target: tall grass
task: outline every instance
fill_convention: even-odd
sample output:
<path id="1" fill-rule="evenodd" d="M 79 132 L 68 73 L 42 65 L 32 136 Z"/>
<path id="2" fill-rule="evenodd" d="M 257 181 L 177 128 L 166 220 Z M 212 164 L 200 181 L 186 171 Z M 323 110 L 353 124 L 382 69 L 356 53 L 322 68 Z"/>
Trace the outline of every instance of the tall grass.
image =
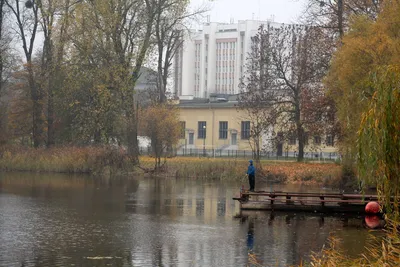
<path id="1" fill-rule="evenodd" d="M 36 149 L 10 146 L 0 148 L 0 170 L 15 171 L 48 172 L 73 173 L 107 174 L 124 173 L 128 172 L 143 173 L 130 162 L 129 158 L 123 150 L 109 147 L 60 147 L 48 149 L 42 148 Z M 248 160 L 232 158 L 200 158 L 176 157 L 167 159 L 166 163 L 157 175 L 165 177 L 203 179 L 236 180 L 240 181 L 246 179 Z M 316 183 L 333 184 L 340 174 L 340 166 L 332 164 L 262 161 L 261 165 L 257 166 L 257 179 L 268 181 L 309 184 Z M 154 166 L 154 158 L 143 156 L 139 158 L 141 170 L 152 170 Z"/>
<path id="2" fill-rule="evenodd" d="M 219 159 L 207 158 L 195 158 L 177 157 L 168 159 L 167 162 L 160 175 L 181 178 L 190 178 L 213 179 L 240 179 L 245 177 L 245 172 L 247 169 L 247 160 L 225 159 L 217 158 Z M 142 166 L 149 167 L 154 163 L 154 159 L 149 157 L 141 157 L 140 160 Z"/>
<path id="3" fill-rule="evenodd" d="M 242 180 L 246 178 L 246 173 L 249 160 L 232 158 L 207 158 L 177 157 L 168 159 L 161 175 L 179 178 L 221 179 Z M 304 183 L 308 184 L 317 183 L 337 184 L 336 180 L 340 178 L 340 166 L 333 164 L 287 162 L 267 161 L 263 161 L 257 166 L 257 179 L 260 180 L 294 183 Z M 151 167 L 154 163 L 154 159 L 149 157 L 141 157 L 140 162 L 143 167 Z"/>
<path id="4" fill-rule="evenodd" d="M 0 169 L 8 171 L 20 171 L 43 172 L 78 173 L 91 173 L 116 172 L 120 170 L 127 170 L 131 169 L 128 159 L 123 152 L 116 149 L 112 149 L 105 147 L 63 147 L 47 149 L 41 148 L 36 149 L 17 147 L 3 147 L 0 152 Z"/>

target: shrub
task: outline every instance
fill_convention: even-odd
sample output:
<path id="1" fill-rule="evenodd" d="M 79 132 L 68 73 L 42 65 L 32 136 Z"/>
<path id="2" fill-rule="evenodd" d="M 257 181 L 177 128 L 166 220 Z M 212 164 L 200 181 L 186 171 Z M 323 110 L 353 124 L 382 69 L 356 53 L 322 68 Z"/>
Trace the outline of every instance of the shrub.
<path id="1" fill-rule="evenodd" d="M 358 183 L 358 179 L 357 179 L 355 170 L 354 169 L 351 165 L 343 164 L 345 165 L 342 165 L 340 181 L 339 186 L 340 189 L 353 191 L 354 190 L 359 189 Z"/>
<path id="2" fill-rule="evenodd" d="M 314 176 L 312 174 L 308 174 L 304 176 L 300 179 L 303 181 L 309 181 L 313 180 Z"/>

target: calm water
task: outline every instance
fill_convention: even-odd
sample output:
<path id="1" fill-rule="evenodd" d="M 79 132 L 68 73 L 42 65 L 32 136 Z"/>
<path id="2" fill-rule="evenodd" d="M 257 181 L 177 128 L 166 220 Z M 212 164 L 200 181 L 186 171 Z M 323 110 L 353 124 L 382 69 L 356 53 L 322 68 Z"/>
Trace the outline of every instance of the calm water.
<path id="1" fill-rule="evenodd" d="M 287 266 L 309 258 L 312 251 L 318 251 L 327 244 L 329 235 L 333 233 L 342 239 L 344 248 L 349 255 L 356 255 L 362 252 L 369 232 L 363 226 L 363 218 L 323 217 L 317 214 L 254 212 L 240 213 L 238 203 L 231 198 L 238 193 L 239 183 L 189 181 L 148 178 L 105 179 L 62 175 L 40 175 L 20 173 L 0 173 L 0 266 L 185 266 L 246 266 L 250 260 L 256 260 L 264 266 Z M 317 188 L 283 187 L 258 184 L 258 189 L 269 189 L 297 191 L 322 191 Z"/>

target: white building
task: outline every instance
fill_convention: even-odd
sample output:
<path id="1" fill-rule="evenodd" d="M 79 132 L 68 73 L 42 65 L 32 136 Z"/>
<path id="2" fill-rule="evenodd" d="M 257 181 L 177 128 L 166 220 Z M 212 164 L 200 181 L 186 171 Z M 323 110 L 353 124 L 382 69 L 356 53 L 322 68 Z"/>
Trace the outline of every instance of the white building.
<path id="1" fill-rule="evenodd" d="M 274 27 L 280 27 L 282 24 L 267 21 L 247 20 L 230 24 L 210 22 L 204 25 L 202 30 L 191 32 L 189 36 L 185 39 L 180 50 L 176 52 L 174 67 L 174 94 L 180 97 L 190 96 L 199 97 L 208 97 L 211 93 L 234 94 L 239 93 L 239 82 L 244 73 L 244 68 L 247 56 L 251 48 L 251 37 L 255 36 L 261 24 L 270 25 Z"/>

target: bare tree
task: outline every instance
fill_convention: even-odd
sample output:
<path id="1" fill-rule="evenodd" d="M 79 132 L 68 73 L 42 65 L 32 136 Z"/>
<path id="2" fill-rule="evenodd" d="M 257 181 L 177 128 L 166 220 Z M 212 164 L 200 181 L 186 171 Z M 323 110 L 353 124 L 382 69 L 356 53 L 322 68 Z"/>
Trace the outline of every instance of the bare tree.
<path id="1" fill-rule="evenodd" d="M 13 37 L 12 33 L 10 29 L 12 25 L 11 22 L 10 15 L 7 8 L 6 4 L 6 0 L 0 0 L 0 97 L 4 95 L 6 90 L 7 82 L 11 75 L 12 71 L 12 67 L 16 65 L 16 61 L 15 52 L 12 48 Z"/>
<path id="2" fill-rule="evenodd" d="M 45 90 L 47 99 L 47 147 L 50 147 L 54 145 L 56 136 L 54 123 L 55 123 L 55 93 L 62 89 L 62 76 L 61 67 L 64 62 L 65 50 L 69 32 L 70 17 L 77 4 L 81 1 L 61 0 L 36 0 L 41 16 L 40 22 L 44 37 L 42 59 L 42 74 L 44 83 L 43 86 Z"/>
<path id="3" fill-rule="evenodd" d="M 325 73 L 330 57 L 329 50 L 325 47 L 330 45 L 324 33 L 320 28 L 295 25 L 283 25 L 278 28 L 269 25 L 261 27 L 256 37 L 253 41 L 252 51 L 249 55 L 248 62 L 249 62 L 247 78 L 243 79 L 242 87 L 245 91 L 246 100 L 244 105 L 250 108 L 254 106 L 256 110 L 263 106 L 262 113 L 256 114 L 265 114 L 263 122 L 265 131 L 273 123 L 278 138 L 293 136 L 298 140 L 298 161 L 302 161 L 304 157 L 304 151 L 306 131 L 310 131 L 305 110 L 308 100 L 306 92 L 316 93 L 322 89 L 321 80 Z"/>
<path id="4" fill-rule="evenodd" d="M 317 26 L 326 29 L 326 34 L 333 37 L 334 39 L 331 43 L 330 51 L 336 50 L 338 46 L 342 46 L 342 38 L 349 28 L 351 19 L 354 16 L 365 16 L 372 20 L 376 20 L 379 13 L 382 8 L 384 0 L 308 0 L 302 18 L 302 23 L 309 25 Z M 331 120 L 333 119 L 331 129 L 341 142 L 347 134 L 340 129 L 336 114 L 333 113 L 336 109 L 332 100 L 329 101 L 330 110 L 329 111 Z M 356 155 L 345 155 L 344 159 L 349 159 L 349 164 L 352 165 L 354 161 L 353 158 Z M 352 153 L 346 148 L 341 151 L 345 154 Z M 331 95 L 335 93 L 334 92 L 330 92 Z"/>
<path id="5" fill-rule="evenodd" d="M 20 0 L 6 0 L 6 4 L 15 18 L 17 29 L 15 29 L 19 37 L 22 42 L 22 46 L 26 62 L 26 67 L 28 74 L 28 82 L 30 90 L 30 95 L 33 107 L 32 116 L 32 135 L 34 147 L 38 147 L 44 144 L 44 135 L 43 131 L 44 127 L 43 112 L 43 92 L 36 82 L 34 70 L 32 64 L 32 59 L 34 44 L 36 38 L 39 22 L 39 14 L 38 16 L 39 9 L 37 5 L 30 0 L 26 1 L 22 7 Z"/>
<path id="6" fill-rule="evenodd" d="M 251 49 L 245 66 L 246 72 L 240 83 L 241 92 L 239 96 L 239 108 L 246 111 L 247 120 L 250 120 L 250 130 L 249 143 L 253 151 L 255 161 L 259 164 L 260 162 L 260 157 L 263 146 L 261 142 L 262 136 L 268 134 L 271 126 L 275 124 L 274 118 L 270 116 L 271 114 L 271 106 L 264 96 L 272 88 L 274 81 L 270 70 L 271 68 L 271 64 L 272 54 L 269 29 L 264 27 L 266 25 L 261 25 L 257 34 L 251 38 Z"/>
<path id="7" fill-rule="evenodd" d="M 159 93 L 159 102 L 164 104 L 167 99 L 167 90 L 168 80 L 170 76 L 172 63 L 176 53 L 183 44 L 184 37 L 188 32 L 186 27 L 189 20 L 193 20 L 206 11 L 206 8 L 200 8 L 189 13 L 188 7 L 189 3 L 184 0 L 156 0 L 155 34 L 155 40 L 157 52 L 157 71 L 158 75 L 157 80 L 157 85 Z"/>
<path id="8" fill-rule="evenodd" d="M 302 17 L 302 22 L 309 25 L 317 26 L 330 30 L 326 32 L 338 36 L 340 41 L 341 40 L 349 25 L 349 20 L 352 15 L 365 15 L 372 19 L 376 19 L 382 4 L 383 0 L 308 0 L 305 9 L 305 11 Z"/>
<path id="9" fill-rule="evenodd" d="M 47 91 L 47 147 L 54 145 L 54 131 L 53 127 L 54 115 L 53 88 L 54 84 L 53 67 L 53 32 L 55 16 L 56 9 L 55 5 L 55 1 L 50 0 L 46 3 L 40 0 L 36 0 L 36 4 L 38 7 L 41 14 L 41 18 L 40 22 L 44 37 L 43 49 L 42 58 L 42 81 L 44 82 L 43 87 L 44 91 Z"/>
<path id="10" fill-rule="evenodd" d="M 7 108 L 6 101 L 4 101 L 5 89 L 5 69 L 8 61 L 9 43 L 8 37 L 5 28 L 6 15 L 5 8 L 5 0 L 0 0 L 0 144 L 6 141 L 7 129 L 6 124 L 7 126 L 7 118 L 6 114 Z"/>
<path id="11" fill-rule="evenodd" d="M 71 0 L 36 0 L 35 3 L 39 10 L 40 16 L 39 22 L 43 33 L 44 40 L 43 45 L 41 67 L 41 85 L 47 101 L 47 118 L 47 147 L 52 147 L 55 143 L 55 132 L 54 123 L 55 117 L 54 96 L 55 92 L 61 88 L 60 73 L 61 64 L 63 63 L 64 51 L 64 47 L 66 43 L 66 38 L 69 21 L 69 17 L 72 9 L 76 2 L 71 3 Z"/>
<path id="12" fill-rule="evenodd" d="M 0 97 L 3 90 L 2 91 L 3 85 L 3 79 L 4 59 L 5 55 L 4 42 L 4 35 L 5 37 L 4 31 L 4 27 L 5 9 L 4 11 L 5 4 L 5 0 L 0 0 L 0 46 L 1 44 L 0 51 Z"/>

